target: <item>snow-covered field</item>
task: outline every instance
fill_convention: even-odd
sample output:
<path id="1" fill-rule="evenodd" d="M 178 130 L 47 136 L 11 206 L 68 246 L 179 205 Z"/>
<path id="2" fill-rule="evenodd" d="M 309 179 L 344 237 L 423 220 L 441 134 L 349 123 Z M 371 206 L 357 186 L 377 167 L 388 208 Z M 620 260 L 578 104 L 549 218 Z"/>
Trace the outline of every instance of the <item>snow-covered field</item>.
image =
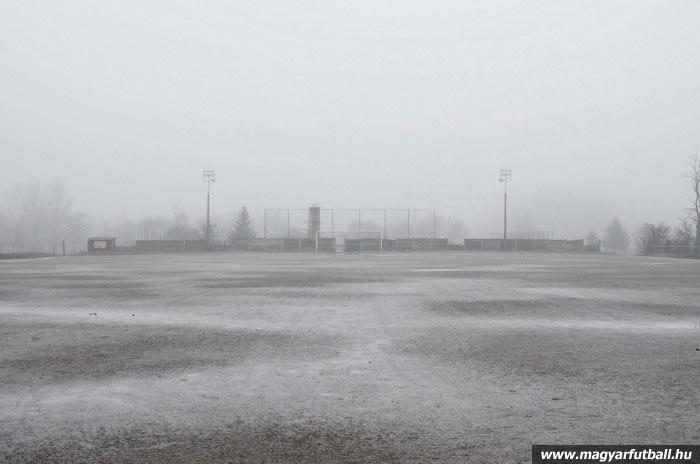
<path id="1" fill-rule="evenodd" d="M 0 461 L 131 462 L 360 462 L 413 461 L 518 463 L 529 461 L 530 444 L 567 444 L 700 443 L 700 265 L 699 261 L 656 258 L 547 254 L 454 252 L 356 255 L 274 254 L 196 254 L 125 256 L 83 256 L 0 262 Z"/>

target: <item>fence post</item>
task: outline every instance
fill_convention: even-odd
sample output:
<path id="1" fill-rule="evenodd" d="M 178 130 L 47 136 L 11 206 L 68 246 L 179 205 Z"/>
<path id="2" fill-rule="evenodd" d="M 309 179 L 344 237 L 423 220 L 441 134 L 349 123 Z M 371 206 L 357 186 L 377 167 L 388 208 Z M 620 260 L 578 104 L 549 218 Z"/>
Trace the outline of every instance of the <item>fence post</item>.
<path id="1" fill-rule="evenodd" d="M 65 249 L 65 240 L 63 240 L 62 243 L 62 254 L 64 255 L 66 254 Z"/>

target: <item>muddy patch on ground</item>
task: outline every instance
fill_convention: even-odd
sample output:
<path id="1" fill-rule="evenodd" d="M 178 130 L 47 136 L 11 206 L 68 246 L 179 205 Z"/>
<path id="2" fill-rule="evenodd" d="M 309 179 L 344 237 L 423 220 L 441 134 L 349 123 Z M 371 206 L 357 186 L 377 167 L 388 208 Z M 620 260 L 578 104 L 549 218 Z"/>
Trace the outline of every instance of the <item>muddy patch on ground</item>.
<path id="1" fill-rule="evenodd" d="M 280 419 L 279 422 L 256 425 L 249 425 L 233 421 L 223 430 L 202 430 L 195 433 L 161 430 L 154 432 L 152 427 L 121 432 L 91 431 L 82 436 L 61 440 L 45 440 L 30 446 L 9 444 L 0 456 L 11 462 L 133 462 L 178 463 L 204 462 L 219 463 L 278 462 L 311 463 L 386 463 L 413 462 L 451 458 L 465 463 L 467 445 L 454 442 L 452 450 L 442 448 L 440 453 L 419 444 L 415 436 L 397 431 L 393 426 L 370 427 L 353 424 L 313 422 L 304 424 L 291 424 Z"/>
<path id="2" fill-rule="evenodd" d="M 83 305 L 106 300 L 111 301 L 127 302 L 132 301 L 141 302 L 145 300 L 155 301 L 162 296 L 159 292 L 152 288 L 147 284 L 134 283 L 124 284 L 109 284 L 105 285 L 94 283 L 85 283 L 87 284 L 54 286 L 44 289 L 49 292 L 47 295 L 54 299 L 58 305 L 62 302 L 64 297 L 68 300 L 75 301 Z"/>
<path id="3" fill-rule="evenodd" d="M 518 329 L 515 323 L 512 329 L 468 330 L 438 329 L 408 338 L 395 344 L 396 351 L 436 366 L 449 367 L 466 372 L 478 372 L 487 377 L 495 379 L 517 378 L 525 383 L 540 382 L 551 384 L 583 383 L 589 386 L 614 389 L 623 386 L 631 395 L 636 391 L 672 396 L 680 391 L 684 402 L 693 397 L 700 375 L 696 367 L 699 357 L 697 338 L 686 333 L 673 336 L 661 334 L 625 334 L 595 330 L 560 329 L 531 331 Z"/>
<path id="4" fill-rule="evenodd" d="M 414 272 L 415 275 L 428 279 L 435 278 L 442 278 L 468 280 L 511 281 L 520 282 L 524 284 L 533 283 L 552 287 L 569 286 L 584 288 L 614 288 L 637 289 L 657 285 L 658 276 L 639 276 L 631 277 L 619 274 L 602 272 L 598 269 L 565 273 L 549 269 L 511 270 L 506 269 L 497 271 L 491 270 L 466 269 L 464 270 L 440 270 L 432 272 Z"/>
<path id="5" fill-rule="evenodd" d="M 76 380 L 92 380 L 121 375 L 133 374 L 143 376 L 166 375 L 174 371 L 214 366 L 233 366 L 250 359 L 260 360 L 322 358 L 335 356 L 343 345 L 343 340 L 335 337 L 285 331 L 243 330 L 218 330 L 179 326 L 144 325 L 115 326 L 107 324 L 62 324 L 5 322 L 0 329 L 0 339 L 9 347 L 0 352 L 0 387 L 39 385 Z"/>
<path id="6" fill-rule="evenodd" d="M 436 315 L 455 316 L 477 316 L 502 317 L 512 316 L 520 318 L 538 317 L 553 321 L 560 320 L 599 320 L 634 320 L 641 317 L 658 319 L 663 318 L 681 319 L 685 320 L 697 318 L 700 323 L 700 306 L 645 303 L 637 303 L 609 300 L 595 300 L 580 298 L 553 298 L 513 299 L 443 300 L 431 300 L 423 301 L 422 308 Z"/>
<path id="7" fill-rule="evenodd" d="M 382 293 L 358 292 L 351 292 L 315 290 L 304 291 L 302 290 L 289 290 L 283 292 L 271 294 L 270 297 L 277 299 L 296 299 L 323 300 L 331 301 L 338 299 L 346 300 L 349 299 L 362 301 L 366 299 L 382 297 L 386 297 L 387 295 Z M 397 296 L 399 295 L 393 294 L 388 296 Z"/>
<path id="8" fill-rule="evenodd" d="M 466 269 L 464 270 L 431 270 L 431 272 L 419 271 L 412 271 L 419 277 L 428 279 L 433 278 L 471 279 L 483 279 L 487 280 L 500 279 L 507 277 L 515 276 L 521 274 L 510 271 L 496 271 L 472 269 Z"/>
<path id="9" fill-rule="evenodd" d="M 15 296 L 20 294 L 21 292 L 17 291 L 0 288 L 0 299 L 7 300 Z"/>
<path id="10" fill-rule="evenodd" d="M 89 290 L 96 289 L 100 290 L 105 289 L 115 289 L 128 290 L 136 288 L 142 288 L 149 287 L 149 284 L 144 282 L 130 281 L 120 281 L 116 282 L 108 281 L 100 281 L 96 280 L 94 281 L 89 281 L 85 282 L 83 281 L 69 284 L 53 285 L 52 288 L 73 290 L 71 289 L 84 290 L 82 289 Z"/>
<path id="11" fill-rule="evenodd" d="M 512 300 L 502 299 L 496 299 L 492 300 L 465 300 L 425 301 L 421 307 L 436 314 L 443 314 L 452 316 L 457 315 L 493 315 L 504 316 L 514 314 L 522 316 L 524 314 L 531 315 L 532 311 L 547 308 L 558 307 L 557 303 L 552 300 L 536 299 L 529 300 L 523 299 Z"/>
<path id="12" fill-rule="evenodd" d="M 389 280 L 380 276 L 351 275 L 345 274 L 316 274 L 312 275 L 296 274 L 275 274 L 252 276 L 224 278 L 208 278 L 194 279 L 190 281 L 197 287 L 218 289 L 237 288 L 313 287 L 321 287 L 334 284 L 350 284 L 382 282 L 386 282 Z"/>
<path id="13" fill-rule="evenodd" d="M 56 281 L 54 280 L 73 282 L 96 281 L 118 281 L 126 279 L 126 277 L 98 274 L 74 274 L 52 273 L 14 273 L 9 275 L 15 280 L 18 281 L 26 281 L 26 279 L 37 280 L 43 280 Z"/>

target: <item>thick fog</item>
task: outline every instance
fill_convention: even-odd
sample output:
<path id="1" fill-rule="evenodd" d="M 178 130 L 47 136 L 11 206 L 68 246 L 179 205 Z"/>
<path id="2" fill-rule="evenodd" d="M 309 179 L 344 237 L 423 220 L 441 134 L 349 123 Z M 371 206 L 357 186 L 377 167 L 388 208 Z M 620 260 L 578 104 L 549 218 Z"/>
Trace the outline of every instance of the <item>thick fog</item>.
<path id="1" fill-rule="evenodd" d="M 489 235 L 502 229 L 503 185 L 498 182 L 500 168 L 513 169 L 513 181 L 509 185 L 509 217 L 535 230 L 551 231 L 559 238 L 581 238 L 592 229 L 600 235 L 615 216 L 631 231 L 644 222 L 676 224 L 690 204 L 688 187 L 683 177 L 688 157 L 700 151 L 700 3 L 696 1 L 477 1 L 469 2 L 385 1 L 210 1 L 47 2 L 22 0 L 0 3 L 0 197 L 5 217 L 15 213 L 17 194 L 38 183 L 47 190 L 61 179 L 73 213 L 90 216 L 90 233 L 120 235 L 117 224 L 149 217 L 172 217 L 175 205 L 187 213 L 194 228 L 205 215 L 205 188 L 201 170 L 214 169 L 217 181 L 212 187 L 212 212 L 223 229 L 245 204 L 259 226 L 264 208 L 304 208 L 314 203 L 324 208 L 436 208 L 442 217 L 462 219 L 472 237 Z"/>

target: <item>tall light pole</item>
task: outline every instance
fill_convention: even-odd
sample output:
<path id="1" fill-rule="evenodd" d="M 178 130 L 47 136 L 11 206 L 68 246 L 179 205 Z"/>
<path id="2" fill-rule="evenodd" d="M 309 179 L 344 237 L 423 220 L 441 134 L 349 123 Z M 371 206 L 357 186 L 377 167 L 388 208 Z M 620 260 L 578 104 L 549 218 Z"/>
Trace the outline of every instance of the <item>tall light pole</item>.
<path id="1" fill-rule="evenodd" d="M 215 182 L 214 171 L 212 170 L 203 170 L 203 181 L 207 183 L 207 205 L 206 228 L 206 236 L 207 248 L 210 244 L 210 186 L 212 182 Z"/>
<path id="2" fill-rule="evenodd" d="M 503 239 L 506 240 L 507 238 L 507 183 L 512 180 L 512 171 L 509 169 L 502 169 L 500 172 L 500 177 L 499 182 L 504 182 L 504 226 Z"/>

